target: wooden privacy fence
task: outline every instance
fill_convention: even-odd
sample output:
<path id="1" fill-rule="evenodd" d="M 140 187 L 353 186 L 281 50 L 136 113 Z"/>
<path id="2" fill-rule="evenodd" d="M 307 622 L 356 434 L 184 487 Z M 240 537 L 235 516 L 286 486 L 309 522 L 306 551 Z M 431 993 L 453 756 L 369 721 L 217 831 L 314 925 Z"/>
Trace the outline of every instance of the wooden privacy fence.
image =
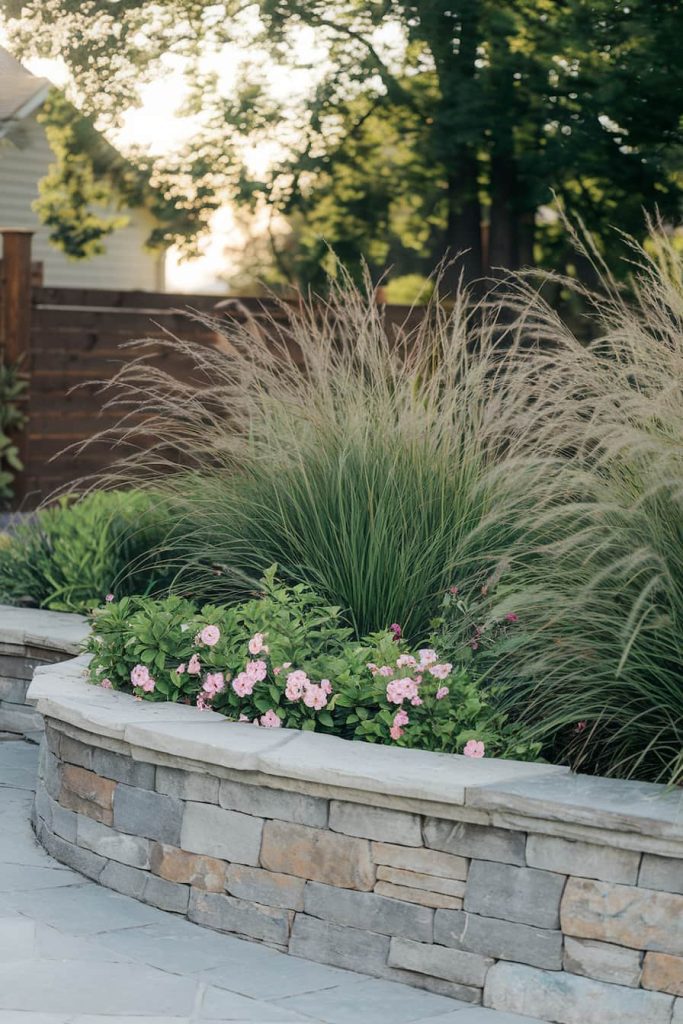
<path id="1" fill-rule="evenodd" d="M 275 304 L 251 298 L 230 299 L 219 295 L 198 295 L 43 287 L 38 268 L 31 269 L 31 232 L 3 230 L 3 259 L 0 268 L 0 345 L 8 362 L 20 360 L 30 382 L 25 402 L 29 425 L 19 440 L 24 472 L 19 475 L 15 489 L 16 503 L 27 509 L 35 506 L 56 490 L 87 474 L 102 470 L 115 456 L 104 444 L 90 446 L 77 456 L 63 450 L 115 424 L 119 414 L 104 409 L 99 382 L 111 378 L 123 361 L 135 357 L 121 345 L 142 338 L 167 337 L 168 332 L 202 345 L 215 346 L 219 337 L 191 315 L 191 311 L 234 319 L 268 314 L 282 320 L 285 315 Z M 175 351 L 160 345 L 154 352 L 154 363 L 183 380 L 190 371 L 190 364 Z M 401 322 L 407 313 L 405 307 L 395 307 L 388 312 L 389 321 Z"/>

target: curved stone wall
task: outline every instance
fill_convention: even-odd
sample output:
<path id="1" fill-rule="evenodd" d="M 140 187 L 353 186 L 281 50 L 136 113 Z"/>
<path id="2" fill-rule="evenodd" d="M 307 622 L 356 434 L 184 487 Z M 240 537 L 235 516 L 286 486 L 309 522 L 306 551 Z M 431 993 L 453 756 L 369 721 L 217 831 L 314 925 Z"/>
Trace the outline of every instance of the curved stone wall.
<path id="1" fill-rule="evenodd" d="M 368 745 L 313 734 L 228 723 L 219 715 L 173 704 L 150 704 L 86 684 L 83 658 L 38 673 L 28 693 L 47 722 L 34 815 L 37 836 L 54 857 L 109 887 L 214 929 L 243 936 L 307 958 L 414 985 L 490 1007 L 569 1024 L 683 1024 L 683 793 L 665 787 L 571 775 L 565 768 L 444 755 Z"/>
<path id="2" fill-rule="evenodd" d="M 26 701 L 27 689 L 37 667 L 58 662 L 78 653 L 81 642 L 89 632 L 86 621 L 82 616 L 0 605 L 0 732 L 17 733 L 35 741 L 39 740 L 42 730 L 42 718 Z"/>

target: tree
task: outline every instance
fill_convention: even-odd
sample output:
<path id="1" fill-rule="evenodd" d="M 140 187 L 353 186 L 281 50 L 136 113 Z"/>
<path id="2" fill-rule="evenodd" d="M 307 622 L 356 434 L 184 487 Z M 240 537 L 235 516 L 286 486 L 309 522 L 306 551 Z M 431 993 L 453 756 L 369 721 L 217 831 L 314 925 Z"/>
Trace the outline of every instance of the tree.
<path id="1" fill-rule="evenodd" d="M 537 211 L 555 195 L 570 216 L 578 214 L 609 248 L 609 226 L 642 233 L 642 208 L 657 205 L 664 216 L 678 216 L 681 192 L 680 154 L 683 77 L 677 46 L 683 27 L 681 0 L 267 0 L 226 0 L 210 4 L 195 0 L 29 0 L 9 25 L 18 48 L 64 58 L 72 73 L 79 106 L 104 128 L 115 125 L 143 82 L 155 78 L 170 61 L 183 68 L 191 87 L 187 108 L 203 120 L 197 139 L 172 161 L 154 161 L 148 170 L 164 201 L 183 211 L 179 223 L 170 218 L 161 233 L 166 241 L 192 240 L 219 203 L 267 204 L 300 226 L 297 244 L 284 253 L 294 278 L 316 280 L 330 243 L 351 267 L 364 255 L 377 270 L 389 259 L 405 273 L 430 267 L 446 252 L 467 252 L 459 267 L 470 280 L 499 265 L 512 268 L 532 263 L 539 254 L 544 261 L 564 265 L 568 259 L 556 227 L 537 224 Z M 241 45 L 245 56 L 238 87 L 226 96 L 206 54 L 234 54 Z M 277 69 L 296 75 L 307 66 L 310 73 L 300 94 L 281 96 L 271 83 Z M 250 171 L 248 148 L 264 142 L 275 146 L 275 158 L 265 173 Z"/>

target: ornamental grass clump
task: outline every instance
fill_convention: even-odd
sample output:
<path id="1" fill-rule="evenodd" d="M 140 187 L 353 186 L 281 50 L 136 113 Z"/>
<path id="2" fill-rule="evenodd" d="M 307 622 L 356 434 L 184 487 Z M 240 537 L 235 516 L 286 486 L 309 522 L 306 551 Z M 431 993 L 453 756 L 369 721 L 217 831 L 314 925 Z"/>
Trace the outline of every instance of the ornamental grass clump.
<path id="1" fill-rule="evenodd" d="M 140 359 L 125 365 L 110 386 L 111 404 L 123 413 L 119 429 L 108 436 L 134 448 L 114 469 L 108 480 L 132 479 L 161 491 L 174 519 L 179 591 L 216 602 L 243 598 L 270 564 L 277 562 L 283 580 L 307 583 L 329 603 L 340 606 L 357 637 L 400 621 L 409 638 L 423 639 L 452 574 L 478 559 L 489 540 L 477 531 L 493 500 L 484 482 L 488 466 L 523 443 L 513 422 L 524 395 L 510 381 L 505 358 L 511 344 L 482 309 L 469 308 L 460 294 L 449 313 L 435 300 L 416 325 L 391 331 L 369 288 L 364 294 L 343 278 L 326 297 L 279 310 L 271 319 L 212 323 L 225 336 L 222 349 L 209 349 L 170 339 L 166 342 L 194 362 L 193 380 L 180 381 L 146 363 L 144 342 Z"/>

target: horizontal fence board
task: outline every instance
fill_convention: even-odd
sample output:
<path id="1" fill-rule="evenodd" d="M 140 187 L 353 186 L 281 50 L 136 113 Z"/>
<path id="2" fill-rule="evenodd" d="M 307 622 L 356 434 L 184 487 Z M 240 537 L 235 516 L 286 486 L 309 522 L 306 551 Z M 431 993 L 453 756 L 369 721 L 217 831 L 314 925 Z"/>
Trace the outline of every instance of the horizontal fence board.
<path id="1" fill-rule="evenodd" d="M 271 314 L 281 317 L 285 315 L 280 305 L 272 300 L 249 297 L 234 297 L 218 294 L 199 294 L 135 291 L 121 291 L 101 289 L 55 288 L 43 287 L 33 289 L 33 304 L 38 307 L 45 306 L 96 307 L 111 309 L 160 310 L 193 308 L 203 312 L 210 312 L 218 308 L 237 312 L 241 308 L 253 314 L 263 314 L 266 310 Z M 286 305 L 296 309 L 297 301 Z"/>

